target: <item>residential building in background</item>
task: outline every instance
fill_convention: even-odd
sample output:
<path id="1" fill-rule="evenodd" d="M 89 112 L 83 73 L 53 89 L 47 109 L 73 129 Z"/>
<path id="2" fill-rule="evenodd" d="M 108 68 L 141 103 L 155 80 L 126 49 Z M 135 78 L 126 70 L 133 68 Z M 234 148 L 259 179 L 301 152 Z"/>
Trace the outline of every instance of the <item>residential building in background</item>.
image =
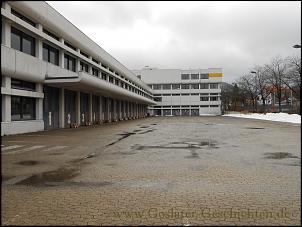
<path id="1" fill-rule="evenodd" d="M 154 99 L 158 103 L 148 108 L 151 115 L 164 116 L 198 116 L 204 114 L 210 114 L 221 115 L 221 96 L 222 68 L 194 69 L 187 70 L 175 69 L 159 69 L 150 67 L 146 67 L 141 70 L 132 70 L 140 79 L 146 83 L 153 89 Z"/>
<path id="2" fill-rule="evenodd" d="M 2 100 L 1 135 L 6 135 L 69 127 L 73 125 L 83 125 L 130 119 L 146 116 L 147 106 L 151 104 L 157 104 L 153 100 L 152 89 L 139 79 L 129 70 L 88 37 L 47 3 L 42 1 L 7 1 L 2 3 L 1 10 L 2 26 L 1 49 L 1 69 L 2 79 L 1 94 Z"/>

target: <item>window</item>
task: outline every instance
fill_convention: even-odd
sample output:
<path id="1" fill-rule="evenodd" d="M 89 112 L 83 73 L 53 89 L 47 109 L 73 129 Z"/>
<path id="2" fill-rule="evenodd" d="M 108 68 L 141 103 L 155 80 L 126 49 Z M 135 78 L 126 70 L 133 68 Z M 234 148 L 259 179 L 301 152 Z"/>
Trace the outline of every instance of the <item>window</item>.
<path id="1" fill-rule="evenodd" d="M 99 76 L 99 72 L 98 69 L 92 67 L 92 75 L 96 76 L 97 78 Z"/>
<path id="2" fill-rule="evenodd" d="M 35 119 L 36 112 L 35 109 L 36 104 L 35 99 L 36 98 L 27 97 L 15 96 L 11 96 L 11 118 L 13 121 L 22 120 L 30 120 Z"/>
<path id="3" fill-rule="evenodd" d="M 210 85 L 210 89 L 218 89 L 218 83 L 211 83 Z"/>
<path id="4" fill-rule="evenodd" d="M 183 93 L 182 96 L 189 96 L 191 94 L 187 93 Z"/>
<path id="5" fill-rule="evenodd" d="M 99 64 L 99 61 L 95 60 L 97 59 L 92 58 L 92 61 L 98 64 Z"/>
<path id="6" fill-rule="evenodd" d="M 172 88 L 173 90 L 177 90 L 180 89 L 180 84 L 172 84 Z"/>
<path id="7" fill-rule="evenodd" d="M 105 64 L 101 63 L 101 66 L 107 69 L 107 66 Z"/>
<path id="8" fill-rule="evenodd" d="M 210 93 L 210 95 L 216 95 L 217 97 L 218 93 Z"/>
<path id="9" fill-rule="evenodd" d="M 171 96 L 171 94 L 163 94 L 163 96 Z"/>
<path id="10" fill-rule="evenodd" d="M 137 79 L 138 77 L 141 81 L 141 75 L 137 75 Z"/>
<path id="11" fill-rule="evenodd" d="M 59 50 L 54 48 L 51 46 L 45 43 L 43 43 L 43 60 L 51 63 L 57 65 L 59 65 Z"/>
<path id="12" fill-rule="evenodd" d="M 219 105 L 210 105 L 210 107 L 219 107 Z"/>
<path id="13" fill-rule="evenodd" d="M 189 80 L 189 74 L 181 74 L 181 79 L 184 80 Z"/>
<path id="14" fill-rule="evenodd" d="M 188 84 L 182 84 L 181 87 L 181 89 L 189 89 L 190 87 L 190 85 Z"/>
<path id="15" fill-rule="evenodd" d="M 124 87 L 124 83 L 122 82 L 121 81 L 120 85 L 123 89 Z"/>
<path id="16" fill-rule="evenodd" d="M 218 97 L 216 96 L 212 97 L 210 97 L 210 101 L 218 101 Z"/>
<path id="17" fill-rule="evenodd" d="M 200 93 L 200 96 L 208 96 L 210 94 L 208 93 Z"/>
<path id="18" fill-rule="evenodd" d="M 68 47 L 76 51 L 77 50 L 76 47 L 75 47 L 67 42 L 64 41 L 64 44 Z"/>
<path id="19" fill-rule="evenodd" d="M 209 84 L 207 83 L 201 83 L 200 85 L 200 89 L 209 89 Z"/>
<path id="20" fill-rule="evenodd" d="M 85 62 L 80 62 L 80 70 L 88 73 L 88 64 L 83 63 Z"/>
<path id="21" fill-rule="evenodd" d="M 202 73 L 204 74 L 200 74 L 200 79 L 209 79 L 209 74 L 208 74 Z"/>
<path id="22" fill-rule="evenodd" d="M 154 84 L 153 87 L 154 90 L 160 90 L 161 89 L 161 85 L 159 84 Z"/>
<path id="23" fill-rule="evenodd" d="M 102 76 L 100 77 L 104 80 L 107 80 L 107 74 L 103 72 L 101 74 Z"/>
<path id="24" fill-rule="evenodd" d="M 209 107 L 209 105 L 200 105 L 201 108 Z"/>
<path id="25" fill-rule="evenodd" d="M 36 86 L 35 83 L 30 82 L 16 79 L 12 78 L 11 81 L 11 88 L 16 89 L 25 90 L 34 91 L 36 90 Z"/>
<path id="26" fill-rule="evenodd" d="M 172 96 L 180 96 L 180 94 L 172 94 Z"/>
<path id="27" fill-rule="evenodd" d="M 26 22 L 34 27 L 36 26 L 36 23 L 31 20 L 18 12 L 13 9 L 11 9 L 11 13 L 22 20 Z"/>
<path id="28" fill-rule="evenodd" d="M 119 80 L 117 79 L 115 79 L 115 85 L 119 86 L 117 85 L 119 85 Z"/>
<path id="29" fill-rule="evenodd" d="M 76 62 L 75 58 L 72 57 L 66 54 L 64 54 L 64 68 L 68 70 L 76 72 L 74 71 L 76 71 L 76 67 L 75 66 Z"/>
<path id="30" fill-rule="evenodd" d="M 109 76 L 109 82 L 112 83 L 113 83 L 113 77 Z"/>
<path id="31" fill-rule="evenodd" d="M 209 101 L 209 97 L 200 97 L 200 101 Z"/>
<path id="32" fill-rule="evenodd" d="M 13 27 L 11 29 L 11 47 L 15 49 L 30 55 L 35 56 L 35 39 L 32 37 Z"/>
<path id="33" fill-rule="evenodd" d="M 80 50 L 80 54 L 86 57 L 87 58 L 89 58 L 89 55 L 81 51 Z"/>
<path id="34" fill-rule="evenodd" d="M 191 89 L 199 89 L 199 84 L 191 84 Z"/>
<path id="35" fill-rule="evenodd" d="M 199 96 L 199 93 L 191 93 L 191 96 Z"/>
<path id="36" fill-rule="evenodd" d="M 199 79 L 199 74 L 191 74 L 191 79 Z"/>
<path id="37" fill-rule="evenodd" d="M 163 84 L 163 90 L 170 90 L 171 88 L 171 84 Z"/>
<path id="38" fill-rule="evenodd" d="M 43 32 L 49 36 L 55 39 L 55 40 L 59 41 L 59 37 L 55 35 L 49 31 L 43 28 Z"/>
<path id="39" fill-rule="evenodd" d="M 114 71 L 110 68 L 109 67 L 109 71 L 113 73 Z"/>

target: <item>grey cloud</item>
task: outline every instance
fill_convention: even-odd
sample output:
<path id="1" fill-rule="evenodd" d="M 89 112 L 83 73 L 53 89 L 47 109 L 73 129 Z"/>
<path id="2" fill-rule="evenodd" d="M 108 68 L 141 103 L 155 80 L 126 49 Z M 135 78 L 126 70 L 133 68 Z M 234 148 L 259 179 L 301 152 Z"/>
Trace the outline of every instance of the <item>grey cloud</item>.
<path id="1" fill-rule="evenodd" d="M 142 46 L 138 41 L 133 48 L 128 47 L 124 39 L 120 36 L 120 42 L 124 42 L 125 48 L 119 49 L 112 43 L 105 43 L 101 41 L 104 34 L 97 34 L 91 39 L 98 40 L 99 44 L 107 47 L 108 52 L 130 69 L 139 69 L 146 65 L 162 68 L 187 68 L 222 67 L 225 75 L 224 80 L 230 82 L 247 72 L 255 64 L 264 64 L 269 62 L 271 58 L 277 55 L 288 56 L 298 52 L 292 48 L 292 44 L 301 43 L 301 2 L 295 1 L 291 2 L 230 2 L 227 9 L 219 9 L 221 2 L 202 2 L 191 8 L 173 8 L 173 1 L 170 9 L 162 11 L 161 3 L 145 2 L 89 2 L 85 5 L 62 2 L 50 3 L 80 29 L 91 28 L 107 28 L 112 31 L 122 28 L 131 29 L 138 19 L 145 21 L 151 27 L 159 27 L 169 32 L 168 42 L 164 46 L 158 44 L 158 48 Z M 152 37 L 142 37 L 153 39 L 157 34 Z M 193 4 L 188 1 L 183 4 Z M 140 34 L 130 34 L 134 37 Z"/>

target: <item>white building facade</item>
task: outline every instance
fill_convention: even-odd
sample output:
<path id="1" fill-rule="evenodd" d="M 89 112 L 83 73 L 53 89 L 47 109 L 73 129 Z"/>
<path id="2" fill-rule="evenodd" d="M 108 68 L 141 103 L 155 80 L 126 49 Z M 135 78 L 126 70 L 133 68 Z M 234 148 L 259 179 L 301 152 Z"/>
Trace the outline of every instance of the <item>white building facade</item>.
<path id="1" fill-rule="evenodd" d="M 153 89 L 154 99 L 158 103 L 148 108 L 149 114 L 157 116 L 198 116 L 204 114 L 208 114 L 221 115 L 221 97 L 222 68 L 195 69 L 193 70 L 169 69 L 159 69 L 146 67 L 141 70 L 132 70 L 138 77 L 145 82 Z"/>
<path id="2" fill-rule="evenodd" d="M 45 2 L 39 1 L 7 1 L 2 3 L 1 9 L 2 25 L 1 50 L 1 71 L 2 77 L 1 96 L 2 100 L 1 109 L 1 135 L 6 135 L 69 127 L 74 124 L 82 125 L 131 119 L 147 116 L 147 106 L 157 104 L 153 100 L 152 89 L 139 79 L 129 70 L 99 46 L 59 13 Z"/>

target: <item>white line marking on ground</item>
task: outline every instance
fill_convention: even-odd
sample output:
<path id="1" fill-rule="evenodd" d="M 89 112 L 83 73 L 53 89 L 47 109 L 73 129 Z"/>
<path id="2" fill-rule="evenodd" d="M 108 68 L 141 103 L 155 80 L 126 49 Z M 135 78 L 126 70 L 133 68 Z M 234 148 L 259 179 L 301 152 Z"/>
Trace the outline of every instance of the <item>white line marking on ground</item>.
<path id="1" fill-rule="evenodd" d="M 7 154 L 10 154 L 21 153 L 34 150 L 37 149 L 45 147 L 46 146 L 30 146 L 32 147 L 25 148 L 23 149 L 10 152 L 5 153 Z"/>
<path id="2" fill-rule="evenodd" d="M 6 147 L 1 149 L 3 151 L 9 150 L 22 147 L 25 145 L 10 145 Z"/>

